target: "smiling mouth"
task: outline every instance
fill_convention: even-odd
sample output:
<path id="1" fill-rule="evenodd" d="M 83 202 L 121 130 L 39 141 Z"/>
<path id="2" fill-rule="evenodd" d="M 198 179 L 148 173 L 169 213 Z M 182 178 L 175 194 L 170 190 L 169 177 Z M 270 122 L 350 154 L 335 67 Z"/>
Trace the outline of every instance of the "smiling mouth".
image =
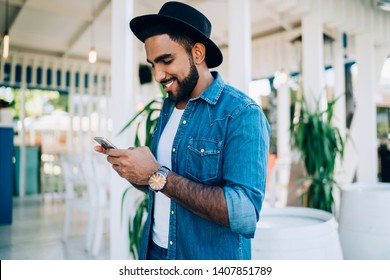
<path id="1" fill-rule="evenodd" d="M 162 83 L 163 86 L 165 90 L 168 90 L 172 85 L 174 81 L 175 80 L 171 80 L 171 81 L 164 83 Z"/>

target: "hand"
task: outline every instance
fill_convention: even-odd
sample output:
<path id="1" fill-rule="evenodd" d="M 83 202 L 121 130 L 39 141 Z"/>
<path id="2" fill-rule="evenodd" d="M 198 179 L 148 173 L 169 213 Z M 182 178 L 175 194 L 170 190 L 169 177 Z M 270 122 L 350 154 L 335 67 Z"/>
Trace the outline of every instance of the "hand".
<path id="1" fill-rule="evenodd" d="M 130 148 L 126 150 L 120 149 L 105 149 L 100 146 L 96 146 L 95 151 L 108 154 L 107 161 L 112 164 L 113 169 L 122 177 L 135 184 L 140 185 L 148 185 L 149 177 L 157 170 L 162 166 L 159 164 L 153 155 L 148 147 Z"/>

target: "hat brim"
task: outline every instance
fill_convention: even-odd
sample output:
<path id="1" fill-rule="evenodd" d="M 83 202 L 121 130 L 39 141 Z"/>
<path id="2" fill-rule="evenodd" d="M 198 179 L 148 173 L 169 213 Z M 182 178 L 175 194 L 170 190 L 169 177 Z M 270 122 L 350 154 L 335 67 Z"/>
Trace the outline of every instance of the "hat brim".
<path id="1" fill-rule="evenodd" d="M 213 68 L 218 66 L 222 63 L 223 59 L 222 53 L 216 44 L 205 35 L 187 23 L 177 19 L 162 15 L 151 14 L 133 18 L 129 24 L 130 28 L 134 34 L 140 41 L 144 42 L 145 40 L 142 35 L 145 30 L 153 26 L 160 25 L 165 25 L 176 26 L 182 30 L 192 38 L 197 41 L 205 45 L 206 49 L 206 62 L 209 68 Z"/>

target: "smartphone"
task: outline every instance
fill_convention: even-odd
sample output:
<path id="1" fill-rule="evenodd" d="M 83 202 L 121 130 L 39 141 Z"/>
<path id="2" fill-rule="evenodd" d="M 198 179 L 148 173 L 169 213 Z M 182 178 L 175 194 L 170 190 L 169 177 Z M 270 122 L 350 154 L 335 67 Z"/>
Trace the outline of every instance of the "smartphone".
<path id="1" fill-rule="evenodd" d="M 103 148 L 108 149 L 117 149 L 117 147 L 106 138 L 104 137 L 94 137 L 94 140 L 102 146 Z"/>

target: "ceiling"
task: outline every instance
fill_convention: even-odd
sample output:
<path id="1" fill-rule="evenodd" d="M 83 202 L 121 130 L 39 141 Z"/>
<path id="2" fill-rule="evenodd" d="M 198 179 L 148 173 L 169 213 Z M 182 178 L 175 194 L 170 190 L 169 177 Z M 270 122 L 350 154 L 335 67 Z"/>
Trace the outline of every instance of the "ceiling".
<path id="1" fill-rule="evenodd" d="M 99 62 L 109 62 L 111 54 L 111 0 L 20 0 L 8 0 L 8 26 L 10 37 L 10 52 L 24 52 L 42 54 L 47 54 L 58 57 L 81 59 L 86 59 L 88 52 L 92 45 L 97 49 Z M 293 0 L 289 1 L 273 0 L 251 0 L 252 36 L 257 37 L 265 36 L 283 30 L 288 30 L 300 25 L 300 14 L 305 11 L 300 4 L 308 1 Z M 228 0 L 187 0 L 182 1 L 199 9 L 209 18 L 213 25 L 212 39 L 222 48 L 226 47 L 228 38 Z M 151 13 L 157 13 L 165 0 L 135 0 L 135 15 Z M 6 0 L 0 0 L 0 33 L 5 32 Z M 127 25 L 128 21 L 123 23 Z"/>

